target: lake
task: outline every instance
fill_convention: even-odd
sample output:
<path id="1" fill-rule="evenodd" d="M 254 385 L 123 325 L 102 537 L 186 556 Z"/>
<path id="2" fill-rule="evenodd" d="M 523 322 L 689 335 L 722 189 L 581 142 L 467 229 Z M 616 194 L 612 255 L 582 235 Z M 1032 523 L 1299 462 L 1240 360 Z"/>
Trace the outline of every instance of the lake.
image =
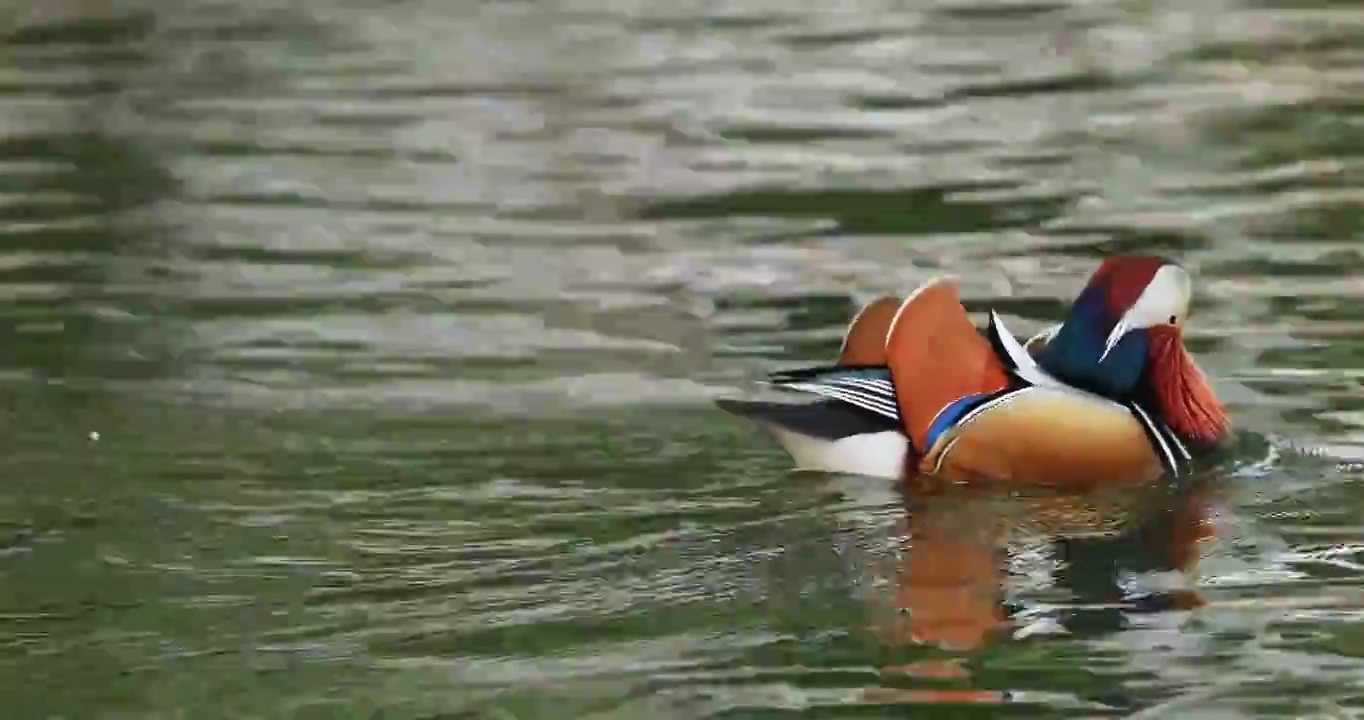
<path id="1" fill-rule="evenodd" d="M 0 695 L 14 719 L 271 718 L 650 720 L 917 717 L 1364 718 L 1364 12 L 1342 0 L 850 0 L 838 3 L 600 0 L 217 2 L 46 0 L 0 12 L 0 570 Z M 951 273 L 978 322 L 993 308 L 1021 335 L 1055 322 L 1101 257 L 1120 252 L 1163 252 L 1195 273 L 1189 344 L 1244 436 L 1235 460 L 1191 484 L 1070 496 L 957 489 L 931 496 L 878 479 L 798 473 L 770 437 L 713 405 L 775 370 L 831 361 L 847 321 L 865 301 Z"/>

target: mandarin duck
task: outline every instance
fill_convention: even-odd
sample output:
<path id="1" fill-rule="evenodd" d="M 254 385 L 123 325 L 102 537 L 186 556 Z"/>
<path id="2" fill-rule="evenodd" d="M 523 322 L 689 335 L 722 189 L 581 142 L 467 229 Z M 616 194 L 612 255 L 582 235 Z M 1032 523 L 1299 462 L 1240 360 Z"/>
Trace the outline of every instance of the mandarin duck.
<path id="1" fill-rule="evenodd" d="M 1221 446 L 1231 433 L 1228 418 L 1204 376 L 1183 345 L 1182 332 L 1191 301 L 1191 276 L 1178 263 L 1156 256 L 1123 256 L 1106 259 L 1090 278 L 1061 323 L 1020 344 L 993 310 L 984 329 L 974 326 L 960 300 L 956 281 L 940 277 L 929 281 L 902 300 L 885 295 L 863 308 L 849 323 L 836 364 L 773 373 L 766 382 L 777 389 L 817 396 L 813 402 L 791 403 L 736 399 L 718 399 L 719 407 L 767 426 L 800 469 L 905 479 L 925 475 L 956 481 L 991 480 L 1061 488 L 1149 480 L 1188 473 L 1193 462 Z"/>

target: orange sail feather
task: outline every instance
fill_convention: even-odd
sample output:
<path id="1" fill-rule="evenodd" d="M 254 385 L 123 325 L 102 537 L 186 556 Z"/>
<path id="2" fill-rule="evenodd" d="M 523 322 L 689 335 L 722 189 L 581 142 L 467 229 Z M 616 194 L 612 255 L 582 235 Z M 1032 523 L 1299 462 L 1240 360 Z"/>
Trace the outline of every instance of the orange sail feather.
<path id="1" fill-rule="evenodd" d="M 892 321 L 901 303 L 900 297 L 886 295 L 878 298 L 864 307 L 851 321 L 844 337 L 837 364 L 844 366 L 867 365 L 886 365 L 886 343 Z"/>
<path id="2" fill-rule="evenodd" d="M 968 395 L 998 391 L 1008 386 L 1008 376 L 989 342 L 979 334 L 960 302 L 957 283 L 952 279 L 936 278 L 918 289 L 902 304 L 893 319 L 886 345 L 887 362 L 894 380 L 904 430 L 920 453 L 929 450 L 925 445 L 930 426 L 939 411 L 952 402 Z"/>

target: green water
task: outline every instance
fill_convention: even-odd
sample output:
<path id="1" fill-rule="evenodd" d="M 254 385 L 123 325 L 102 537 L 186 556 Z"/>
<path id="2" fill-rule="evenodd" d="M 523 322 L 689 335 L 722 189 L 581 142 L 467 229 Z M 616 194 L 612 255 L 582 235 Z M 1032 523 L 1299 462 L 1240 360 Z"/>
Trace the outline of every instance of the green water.
<path id="1" fill-rule="evenodd" d="M 1364 194 L 1364 13 L 1351 3 L 1232 0 L 1057 2 L 638 2 L 603 0 L 240 3 L 60 0 L 0 12 L 0 695 L 6 718 L 457 718 L 461 720 L 989 717 L 1364 717 L 1364 247 L 1359 241 Z M 1101 256 L 1126 250 L 1170 253 L 1197 274 L 1190 344 L 1250 442 L 1237 460 L 1200 485 L 1121 497 L 1033 498 L 954 493 L 926 500 L 880 480 L 788 474 L 788 459 L 770 440 L 710 404 L 772 370 L 829 360 L 848 317 L 867 299 L 952 272 L 976 317 L 995 307 L 1020 335 L 1053 321 Z"/>

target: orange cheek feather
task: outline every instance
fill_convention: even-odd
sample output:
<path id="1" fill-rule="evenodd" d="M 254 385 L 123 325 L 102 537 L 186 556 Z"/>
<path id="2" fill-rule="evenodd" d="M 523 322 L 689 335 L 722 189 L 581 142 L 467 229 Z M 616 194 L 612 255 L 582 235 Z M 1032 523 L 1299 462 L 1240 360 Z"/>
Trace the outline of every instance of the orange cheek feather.
<path id="1" fill-rule="evenodd" d="M 1184 347 L 1180 333 L 1176 328 L 1167 326 L 1150 329 L 1150 359 L 1152 371 L 1151 378 L 1154 392 L 1162 414 L 1171 427 L 1182 436 L 1204 443 L 1215 443 L 1226 434 L 1229 422 L 1225 412 L 1204 375 Z"/>

